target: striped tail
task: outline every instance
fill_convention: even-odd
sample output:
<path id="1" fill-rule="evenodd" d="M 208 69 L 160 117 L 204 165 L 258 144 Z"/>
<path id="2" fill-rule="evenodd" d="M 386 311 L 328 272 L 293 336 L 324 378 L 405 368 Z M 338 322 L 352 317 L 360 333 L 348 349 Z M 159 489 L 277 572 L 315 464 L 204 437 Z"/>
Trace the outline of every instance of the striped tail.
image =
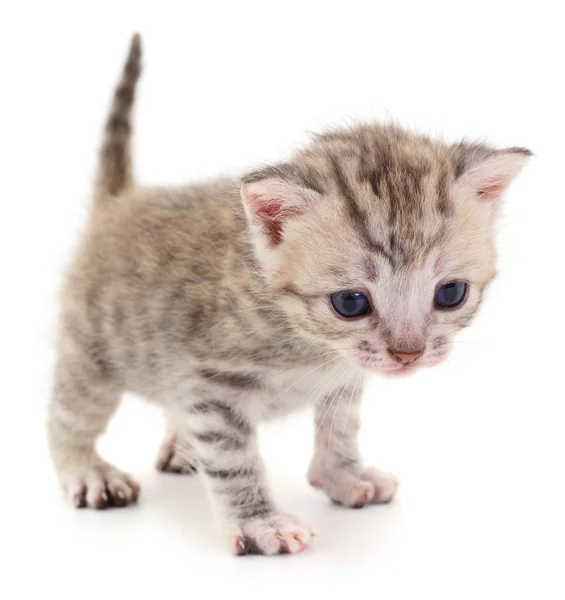
<path id="1" fill-rule="evenodd" d="M 135 88 L 141 72 L 141 40 L 139 34 L 135 34 L 132 39 L 128 56 L 121 79 L 115 91 L 109 116 L 106 122 L 102 144 L 99 157 L 99 164 L 95 194 L 95 205 L 104 205 L 110 197 L 116 196 L 133 185 L 131 159 L 131 115 L 135 94 Z"/>

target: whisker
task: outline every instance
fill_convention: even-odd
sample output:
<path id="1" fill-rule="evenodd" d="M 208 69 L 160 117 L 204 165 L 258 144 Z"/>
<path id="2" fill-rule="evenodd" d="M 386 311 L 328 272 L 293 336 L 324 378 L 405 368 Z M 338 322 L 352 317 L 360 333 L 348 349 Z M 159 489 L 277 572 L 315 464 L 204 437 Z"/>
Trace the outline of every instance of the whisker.
<path id="1" fill-rule="evenodd" d="M 336 356 L 331 359 L 317 366 L 309 371 L 304 375 L 297 380 L 291 385 L 277 395 L 277 399 L 278 398 L 287 392 L 291 389 L 301 381 L 307 377 L 312 373 L 340 357 Z"/>
<path id="2" fill-rule="evenodd" d="M 341 439 L 343 443 L 343 441 L 345 432 L 351 408 L 353 398 L 362 375 L 358 372 L 354 387 L 353 388 L 351 393 L 347 411 L 342 430 L 342 435 Z"/>
<path id="3" fill-rule="evenodd" d="M 296 370 L 297 366 L 292 366 L 269 376 L 271 376 L 275 377 L 292 370 Z M 321 358 L 330 354 L 334 354 L 336 350 L 331 350 L 315 356 L 310 359 L 311 360 L 315 360 L 319 358 Z M 336 354 L 336 358 L 339 358 L 339 355 Z"/>
<path id="4" fill-rule="evenodd" d="M 321 415 L 318 421 L 316 431 L 316 435 L 320 431 L 330 411 L 336 400 L 339 393 L 343 388 L 343 384 L 340 386 L 338 386 L 333 394 L 328 396 L 328 400 L 331 395 L 331 401 L 329 401 L 328 405 L 323 415 Z M 325 402 L 324 405 L 325 407 Z"/>
<path id="5" fill-rule="evenodd" d="M 316 391 L 320 389 L 321 385 L 333 374 L 334 374 L 337 369 L 345 363 L 345 361 L 342 361 L 336 365 L 332 366 L 330 370 L 313 385 L 307 397 L 309 398 L 313 396 Z"/>
<path id="6" fill-rule="evenodd" d="M 318 414 L 314 425 L 316 429 L 320 418 L 323 411 L 331 396 L 332 391 L 326 396 L 326 391 L 346 370 L 348 366 L 344 360 L 338 367 L 334 372 L 333 375 L 329 381 L 327 381 L 317 394 L 314 400 L 314 405 L 316 405 L 321 397 L 325 396 L 324 400 L 322 404 L 317 411 Z"/>
<path id="7" fill-rule="evenodd" d="M 363 341 L 365 340 L 362 340 L 353 334 L 348 334 L 350 335 L 361 343 L 365 342 Z"/>
<path id="8" fill-rule="evenodd" d="M 327 401 L 331 395 L 331 401 L 328 406 L 324 414 L 319 421 L 316 431 L 317 434 L 324 422 L 327 415 L 331 409 L 336 399 L 339 392 L 345 387 L 346 383 L 344 383 L 340 386 L 337 386 L 335 391 L 333 395 L 330 394 L 326 400 Z M 343 373 L 347 372 L 347 367 L 351 368 L 350 365 L 346 364 L 346 368 Z M 325 407 L 326 403 L 325 401 L 322 409 Z"/>
<path id="9" fill-rule="evenodd" d="M 352 366 L 349 373 L 347 378 L 342 387 L 340 395 L 338 400 L 337 405 L 334 411 L 328 435 L 328 450 L 331 450 L 332 431 L 336 416 L 339 410 L 340 404 L 346 389 L 352 376 L 355 372 Z"/>
<path id="10" fill-rule="evenodd" d="M 312 403 L 315 405 L 319 399 L 323 394 L 330 384 L 331 385 L 336 379 L 341 369 L 346 365 L 346 361 L 343 361 L 336 365 L 318 382 L 313 387 L 309 395 L 310 398 L 312 398 Z"/>
<path id="11" fill-rule="evenodd" d="M 482 348 L 490 348 L 487 344 L 479 342 L 473 342 L 465 340 L 447 340 L 433 345 L 433 349 L 436 349 L 456 343 L 461 344 L 466 344 L 472 346 L 478 346 Z"/>
<path id="12" fill-rule="evenodd" d="M 250 307 L 244 309 L 232 311 L 233 313 L 242 314 L 240 313 L 250 312 L 256 310 L 260 310 L 269 308 L 273 308 L 278 311 L 282 313 L 282 309 L 278 308 L 274 305 L 270 304 L 271 305 L 262 305 Z"/>

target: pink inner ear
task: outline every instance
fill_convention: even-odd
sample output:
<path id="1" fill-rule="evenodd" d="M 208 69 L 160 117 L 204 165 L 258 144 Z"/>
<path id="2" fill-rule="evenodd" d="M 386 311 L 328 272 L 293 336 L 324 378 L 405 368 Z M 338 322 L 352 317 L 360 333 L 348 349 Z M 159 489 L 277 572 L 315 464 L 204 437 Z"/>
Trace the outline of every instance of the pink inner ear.
<path id="1" fill-rule="evenodd" d="M 255 223 L 261 226 L 271 246 L 278 246 L 283 240 L 283 231 L 284 225 L 288 220 L 304 213 L 308 207 L 314 203 L 321 196 L 314 191 L 273 177 L 252 182 L 244 183 L 241 190 L 242 198 L 249 212 L 250 216 Z"/>
<path id="2" fill-rule="evenodd" d="M 500 198 L 524 166 L 529 158 L 528 154 L 524 152 L 516 152 L 509 150 L 510 151 L 500 152 L 488 158 L 474 167 L 469 171 L 463 174 L 461 178 L 461 184 L 480 199 L 487 201 L 494 201 Z"/>
<path id="3" fill-rule="evenodd" d="M 285 205 L 284 202 L 275 200 L 266 200 L 260 197 L 251 198 L 254 202 L 255 214 L 262 222 L 268 235 L 270 243 L 275 246 L 282 242 L 282 229 L 284 222 L 287 218 L 296 216 L 300 214 L 301 210 L 296 207 Z"/>
<path id="4" fill-rule="evenodd" d="M 495 199 L 501 195 L 507 187 L 509 182 L 507 178 L 503 177 L 494 177 L 485 182 L 484 181 L 476 191 L 477 196 L 482 199 L 487 200 Z"/>

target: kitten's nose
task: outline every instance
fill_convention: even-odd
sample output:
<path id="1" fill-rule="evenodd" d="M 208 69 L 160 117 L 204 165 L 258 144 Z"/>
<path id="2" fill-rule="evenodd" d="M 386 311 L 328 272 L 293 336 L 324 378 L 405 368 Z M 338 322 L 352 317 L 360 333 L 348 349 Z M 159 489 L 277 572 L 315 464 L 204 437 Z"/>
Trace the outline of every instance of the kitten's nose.
<path id="1" fill-rule="evenodd" d="M 419 350 L 410 352 L 402 352 L 389 349 L 390 355 L 397 361 L 405 365 L 409 365 L 415 362 L 423 353 L 424 349 Z"/>

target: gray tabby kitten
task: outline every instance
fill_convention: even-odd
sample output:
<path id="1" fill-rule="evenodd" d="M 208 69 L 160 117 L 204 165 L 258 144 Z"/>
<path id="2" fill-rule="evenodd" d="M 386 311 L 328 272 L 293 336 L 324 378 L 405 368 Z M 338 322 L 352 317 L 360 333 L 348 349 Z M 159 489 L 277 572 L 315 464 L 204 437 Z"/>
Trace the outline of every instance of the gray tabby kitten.
<path id="1" fill-rule="evenodd" d="M 48 419 L 49 446 L 58 476 L 70 500 L 78 507 L 124 506 L 138 500 L 139 484 L 100 457 L 95 445 L 126 390 L 141 394 L 164 407 L 169 427 L 156 464 L 160 470 L 187 473 L 199 470 L 234 554 L 298 552 L 304 549 L 313 534 L 312 529 L 279 509 L 269 491 L 257 445 L 256 427 L 261 422 L 312 402 L 316 411 L 315 452 L 308 475 L 309 481 L 335 501 L 351 508 L 391 501 L 398 483 L 394 477 L 364 464 L 358 452 L 359 409 L 366 373 L 401 375 L 444 360 L 453 335 L 470 323 L 495 272 L 493 229 L 501 195 L 525 164 L 531 152 L 521 148 L 497 150 L 481 145 L 462 143 L 450 146 L 391 126 L 367 125 L 322 134 L 290 161 L 253 172 L 240 179 L 173 189 L 140 189 L 132 180 L 130 157 L 130 117 L 140 66 L 140 38 L 135 35 L 105 130 L 91 218 L 62 293 L 59 355 Z"/>

